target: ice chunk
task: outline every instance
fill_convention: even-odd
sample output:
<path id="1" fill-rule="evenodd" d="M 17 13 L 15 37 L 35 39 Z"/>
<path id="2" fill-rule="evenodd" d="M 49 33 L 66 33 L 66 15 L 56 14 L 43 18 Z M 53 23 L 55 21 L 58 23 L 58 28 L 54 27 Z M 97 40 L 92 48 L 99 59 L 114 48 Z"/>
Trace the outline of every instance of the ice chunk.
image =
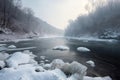
<path id="1" fill-rule="evenodd" d="M 27 54 L 32 58 L 34 59 L 36 56 L 37 58 L 37 56 L 33 54 L 30 50 L 24 50 L 23 53 Z"/>
<path id="2" fill-rule="evenodd" d="M 45 62 L 51 62 L 49 60 L 45 60 Z"/>
<path id="3" fill-rule="evenodd" d="M 63 67 L 64 63 L 64 61 L 60 59 L 56 59 L 52 61 L 51 65 L 52 69 L 58 68 L 61 69 Z"/>
<path id="4" fill-rule="evenodd" d="M 85 47 L 78 47 L 77 50 L 81 52 L 89 52 L 91 50 Z"/>
<path id="5" fill-rule="evenodd" d="M 7 48 L 3 46 L 0 46 L 0 51 L 4 51 L 8 49 Z"/>
<path id="6" fill-rule="evenodd" d="M 4 60 L 2 61 L 6 60 L 9 56 L 9 54 L 7 53 L 1 52 L 0 55 L 0 60 Z"/>
<path id="7" fill-rule="evenodd" d="M 64 51 L 65 50 L 69 50 L 69 47 L 65 46 L 57 46 L 52 49 L 54 50 L 59 50 Z"/>
<path id="8" fill-rule="evenodd" d="M 43 67 L 47 70 L 51 69 L 51 64 L 45 64 Z"/>
<path id="9" fill-rule="evenodd" d="M 85 63 L 89 64 L 91 67 L 95 67 L 95 65 L 94 61 L 90 60 Z"/>
<path id="10" fill-rule="evenodd" d="M 4 68 L 5 66 L 5 62 L 4 61 L 0 61 L 0 68 Z"/>
<path id="11" fill-rule="evenodd" d="M 45 56 L 40 56 L 40 58 L 44 60 L 45 58 Z"/>
<path id="12" fill-rule="evenodd" d="M 16 46 L 15 45 L 11 45 L 7 47 L 9 48 L 13 49 L 11 48 L 16 48 Z"/>
<path id="13" fill-rule="evenodd" d="M 6 60 L 7 66 L 12 67 L 18 67 L 18 65 L 22 64 L 29 63 L 30 59 L 30 56 L 28 54 L 24 54 L 21 52 L 16 52 L 12 54 L 10 58 Z"/>

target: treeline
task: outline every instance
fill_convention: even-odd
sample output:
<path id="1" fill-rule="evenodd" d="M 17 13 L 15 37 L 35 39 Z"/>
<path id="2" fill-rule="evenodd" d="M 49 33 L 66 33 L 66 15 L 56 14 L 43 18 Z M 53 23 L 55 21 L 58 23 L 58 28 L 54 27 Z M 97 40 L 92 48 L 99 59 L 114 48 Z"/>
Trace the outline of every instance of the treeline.
<path id="1" fill-rule="evenodd" d="M 47 23 L 34 16 L 34 12 L 29 8 L 23 8 L 21 2 L 21 0 L 0 0 L 0 33 L 7 33 L 9 34 L 11 32 L 24 33 L 28 33 L 32 32 L 36 34 L 38 33 L 42 35 L 46 33 L 47 35 L 47 33 L 50 34 L 48 33 L 52 34 L 60 32 L 59 30 L 53 27 Z"/>
<path id="2" fill-rule="evenodd" d="M 120 1 L 118 0 L 107 0 L 107 3 L 103 3 L 99 4 L 96 6 L 95 5 L 95 10 L 92 11 L 85 15 L 79 16 L 75 21 L 71 21 L 69 25 L 66 30 L 66 34 L 64 35 L 69 36 L 79 37 L 84 36 L 93 36 L 101 38 L 110 38 L 114 37 L 115 38 L 120 37 Z"/>

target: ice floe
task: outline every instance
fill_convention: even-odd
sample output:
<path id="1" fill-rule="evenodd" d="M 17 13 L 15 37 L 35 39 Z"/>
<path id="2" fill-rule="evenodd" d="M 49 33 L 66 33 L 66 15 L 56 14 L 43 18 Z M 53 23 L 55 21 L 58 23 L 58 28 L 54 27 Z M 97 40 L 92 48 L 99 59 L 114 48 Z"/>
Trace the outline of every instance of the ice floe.
<path id="1" fill-rule="evenodd" d="M 62 51 L 69 50 L 69 47 L 65 46 L 61 46 L 63 45 L 59 46 L 56 46 L 52 49 L 55 50 L 61 50 Z"/>
<path id="2" fill-rule="evenodd" d="M 7 47 L 12 49 L 13 47 L 13 49 L 17 47 L 15 45 L 11 45 Z"/>
<path id="3" fill-rule="evenodd" d="M 91 60 L 90 60 L 85 63 L 89 64 L 91 67 L 95 67 L 95 62 Z"/>
<path id="4" fill-rule="evenodd" d="M 79 47 L 78 46 L 77 51 L 84 52 L 89 52 L 91 50 L 85 47 Z"/>

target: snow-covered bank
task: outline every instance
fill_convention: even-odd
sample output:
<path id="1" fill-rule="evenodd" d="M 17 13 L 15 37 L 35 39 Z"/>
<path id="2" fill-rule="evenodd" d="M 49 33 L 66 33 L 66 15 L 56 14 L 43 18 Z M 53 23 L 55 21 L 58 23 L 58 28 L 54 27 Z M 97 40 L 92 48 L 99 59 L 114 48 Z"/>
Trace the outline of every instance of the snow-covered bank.
<path id="1" fill-rule="evenodd" d="M 38 62 L 34 60 L 34 57 L 37 57 L 28 50 L 26 50 L 22 52 L 16 52 L 6 57 L 9 57 L 4 59 L 5 60 L 0 59 L 2 60 L 0 64 L 1 68 L 2 68 L 4 69 L 0 70 L 0 80 L 113 80 L 109 77 L 94 77 L 86 76 L 87 71 L 87 67 L 83 65 L 82 64 L 75 61 L 74 61 L 71 63 L 67 63 L 60 59 L 56 59 L 51 62 L 52 63 L 46 64 L 44 63 L 43 65 L 36 63 Z M 41 56 L 41 59 L 45 59 L 45 56 Z M 7 63 L 5 64 L 4 65 L 4 60 Z M 4 52 L 3 54 L 5 54 Z M 8 67 L 5 67 L 6 66 Z"/>

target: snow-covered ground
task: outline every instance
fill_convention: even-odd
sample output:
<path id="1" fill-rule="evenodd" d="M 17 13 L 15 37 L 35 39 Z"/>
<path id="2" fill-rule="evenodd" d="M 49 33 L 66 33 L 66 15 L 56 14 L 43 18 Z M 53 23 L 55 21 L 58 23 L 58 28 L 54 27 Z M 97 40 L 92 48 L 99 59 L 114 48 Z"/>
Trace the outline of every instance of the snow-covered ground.
<path id="1" fill-rule="evenodd" d="M 0 71 L 0 80 L 112 80 L 109 76 L 103 77 L 94 77 L 86 76 L 87 71 L 87 67 L 83 65 L 82 64 L 75 61 L 74 61 L 71 63 L 67 63 L 60 59 L 56 59 L 51 62 L 52 63 L 46 64 L 43 62 L 44 63 L 43 65 L 36 63 L 38 62 L 34 60 L 34 57 L 37 57 L 28 50 L 26 50 L 22 52 L 16 52 L 10 55 L 5 56 L 3 56 L 7 58 L 1 59 L 0 58 L 1 62 L 0 60 L 0 65 L 2 69 Z M 45 57 L 41 56 L 42 60 L 44 58 L 45 60 Z M 6 54 L 5 55 L 8 53 L 2 53 L 3 55 Z M 71 75 L 66 75 L 66 73 L 68 73 Z M 5 63 L 7 64 L 4 64 Z"/>

